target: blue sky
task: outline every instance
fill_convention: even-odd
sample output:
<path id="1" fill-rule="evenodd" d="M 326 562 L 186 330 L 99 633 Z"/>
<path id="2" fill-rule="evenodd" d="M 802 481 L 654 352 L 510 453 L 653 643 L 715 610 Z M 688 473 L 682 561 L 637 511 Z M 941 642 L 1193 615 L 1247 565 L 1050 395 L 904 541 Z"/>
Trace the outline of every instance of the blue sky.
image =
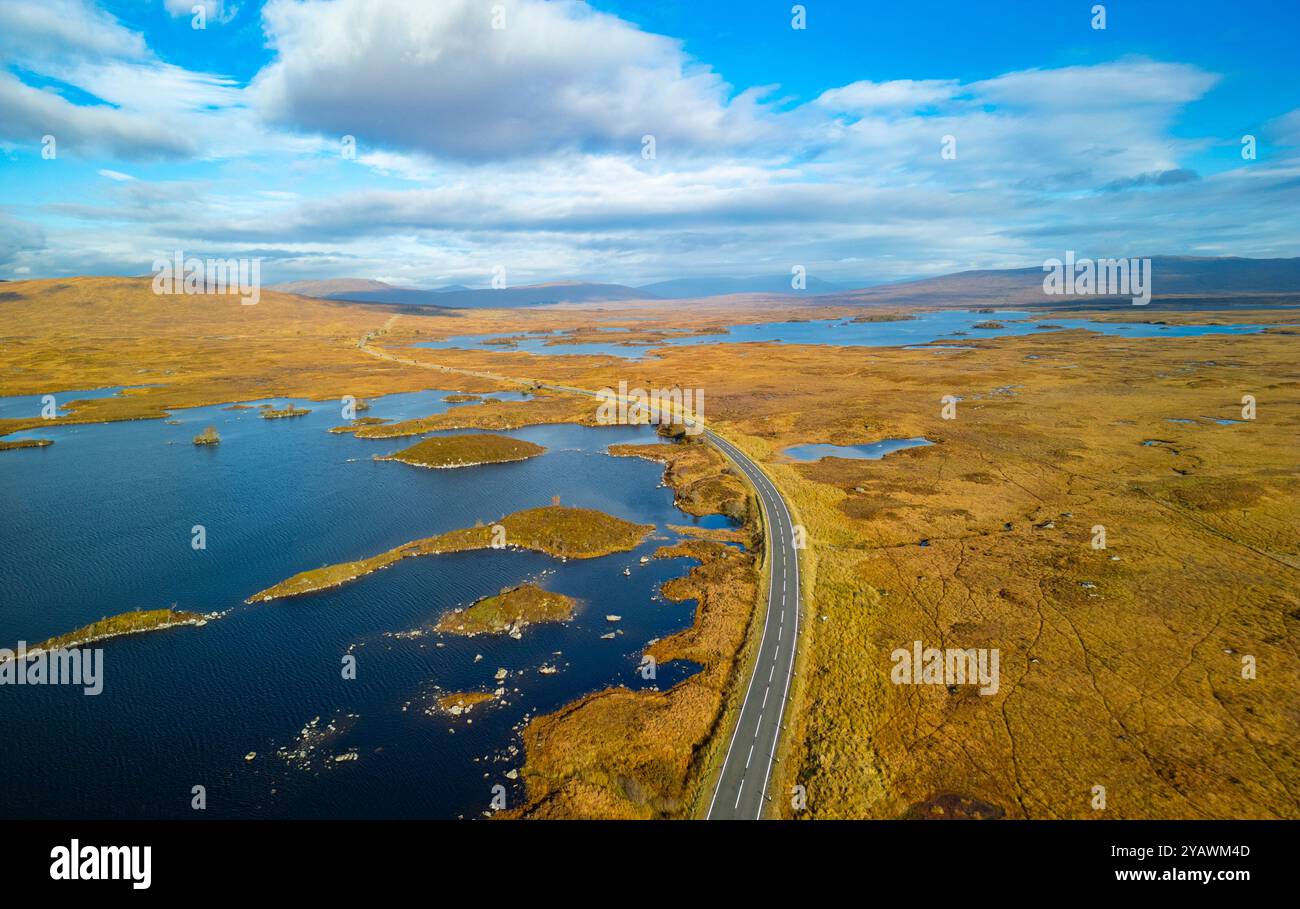
<path id="1" fill-rule="evenodd" d="M 205 28 L 194 28 L 193 0 L 0 0 L 0 277 L 15 279 L 89 273 L 141 274 L 161 255 L 261 256 L 267 281 L 360 275 L 415 286 L 484 285 L 499 266 L 512 284 L 563 279 L 641 283 L 685 276 L 787 274 L 795 264 L 826 280 L 860 284 L 980 267 L 1036 265 L 1071 248 L 1083 255 L 1298 255 L 1300 183 L 1300 5 L 1290 2 L 1105 2 L 1106 29 L 1092 28 L 1094 2 L 805 2 L 806 29 L 792 29 L 792 2 L 634 0 L 204 0 Z M 1257 157 L 1242 159 L 1242 136 L 1255 135 Z M 344 155 L 344 136 L 355 136 L 356 156 Z"/>

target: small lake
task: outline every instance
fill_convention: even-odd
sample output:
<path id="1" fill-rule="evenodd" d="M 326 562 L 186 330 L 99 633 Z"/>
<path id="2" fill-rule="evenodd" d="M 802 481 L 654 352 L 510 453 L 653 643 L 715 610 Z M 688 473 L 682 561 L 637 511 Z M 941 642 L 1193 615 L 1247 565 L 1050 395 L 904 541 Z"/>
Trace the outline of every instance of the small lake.
<path id="1" fill-rule="evenodd" d="M 7 590 L 0 616 L 0 647 L 36 641 L 129 609 L 169 607 L 225 614 L 218 622 L 104 641 L 104 691 L 94 698 L 71 686 L 0 686 L 0 724 L 5 730 L 0 817 L 191 817 L 191 787 L 207 787 L 207 817 L 474 817 L 487 807 L 494 784 L 507 786 L 511 806 L 522 797 L 522 783 L 504 775 L 522 765 L 518 732 L 526 718 L 556 709 L 588 692 L 616 685 L 667 688 L 698 669 L 686 662 L 665 663 L 652 683 L 636 672 L 644 645 L 690 625 L 695 603 L 667 603 L 658 587 L 690 569 L 691 559 L 639 561 L 676 537 L 667 526 L 697 523 L 675 507 L 659 463 L 607 455 L 610 443 L 662 443 L 651 427 L 535 426 L 507 433 L 548 447 L 544 455 L 524 462 L 432 471 L 371 458 L 414 444 L 416 438 L 369 440 L 327 431 L 342 422 L 339 402 L 291 401 L 312 414 L 273 421 L 222 405 L 174 411 L 171 419 L 76 426 L 52 424 L 31 434 L 55 440 L 51 447 L 0 453 L 0 491 L 9 514 L 0 526 L 0 564 Z M 340 588 L 310 596 L 245 606 L 244 598 L 300 570 L 379 553 L 404 542 L 549 503 L 553 498 L 659 528 L 634 552 L 567 562 L 530 552 L 488 550 L 408 559 Z M 402 633 L 429 627 L 445 612 L 527 580 L 581 600 L 573 622 L 530 626 L 521 638 Z M 503 702 L 476 707 L 468 717 L 428 716 L 422 709 L 434 693 L 494 689 L 497 669 L 507 669 Z M 446 411 L 444 390 L 376 397 L 365 416 L 399 419 Z M 300 760 L 284 761 L 276 750 L 295 751 L 299 731 L 316 717 L 344 731 Z M 209 424 L 218 428 L 221 445 L 196 448 L 190 439 Z M 356 679 L 342 679 L 343 655 L 357 657 Z M 205 526 L 207 549 L 192 549 L 192 527 Z M 86 393 L 59 393 L 60 405 Z M 353 750 L 356 760 L 328 760 Z"/>
<path id="2" fill-rule="evenodd" d="M 658 347 L 759 342 L 857 347 L 919 346 L 943 340 L 988 338 L 1012 335 L 1045 334 L 1055 330 L 1082 329 L 1113 336 L 1144 338 L 1257 333 L 1270 326 L 1245 324 L 1229 325 L 1159 325 L 1148 323 L 1116 323 L 1077 319 L 1026 320 L 1032 317 L 1022 310 L 974 313 L 967 310 L 923 312 L 914 319 L 894 322 L 856 322 L 840 319 L 738 324 L 719 334 L 681 333 L 650 345 L 620 343 L 615 330 L 608 341 L 585 341 L 577 344 L 553 343 L 565 336 L 556 332 L 533 332 L 526 335 L 470 334 L 450 337 L 440 341 L 421 342 L 414 346 L 438 349 L 455 348 L 509 350 L 548 355 L 603 355 L 642 360 Z M 515 340 L 513 346 L 494 344 L 505 337 Z M 976 328 L 980 323 L 998 323 L 997 328 Z"/>
<path id="3" fill-rule="evenodd" d="M 872 443 L 854 446 L 843 446 L 828 444 L 809 444 L 793 446 L 785 449 L 782 453 L 787 456 L 805 462 L 816 461 L 828 457 L 878 460 L 893 452 L 909 448 L 933 445 L 933 443 L 922 437 L 906 439 L 887 439 Z"/>

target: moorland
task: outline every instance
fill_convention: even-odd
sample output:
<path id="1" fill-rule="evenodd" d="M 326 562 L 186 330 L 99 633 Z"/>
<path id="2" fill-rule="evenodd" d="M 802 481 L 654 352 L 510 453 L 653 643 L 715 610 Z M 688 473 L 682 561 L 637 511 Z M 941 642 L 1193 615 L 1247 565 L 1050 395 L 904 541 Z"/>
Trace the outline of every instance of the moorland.
<path id="1" fill-rule="evenodd" d="M 903 318 L 927 305 L 921 300 L 747 297 L 462 311 L 324 301 L 268 291 L 256 307 L 229 297 L 153 297 L 147 279 L 80 278 L 6 283 L 1 395 L 40 395 L 72 388 L 126 386 L 122 394 L 72 404 L 60 423 L 163 418 L 174 408 L 276 397 L 324 401 L 450 386 L 467 395 L 527 387 L 526 401 L 473 400 L 430 418 L 347 428 L 363 437 L 394 438 L 450 429 L 506 430 L 536 422 L 595 422 L 593 400 L 549 388 L 686 387 L 707 389 L 707 423 L 765 468 L 808 533 L 802 573 L 808 615 L 774 783 L 774 815 L 821 818 L 977 815 L 1015 818 L 1300 817 L 1300 729 L 1293 694 L 1300 682 L 1298 572 L 1300 568 L 1300 336 L 1295 305 L 1252 308 L 1247 299 L 1121 308 L 1068 299 L 997 315 L 998 321 L 1071 317 L 1187 324 L 1251 322 L 1271 326 L 1258 334 L 1125 338 L 1078 330 L 963 338 L 962 349 L 855 348 L 774 343 L 665 347 L 642 359 L 501 349 L 430 349 L 411 345 L 454 335 L 632 328 L 650 345 L 665 332 L 706 332 L 749 321 L 869 317 L 876 304 Z M 702 669 L 666 691 L 598 691 L 524 728 L 526 816 L 688 816 L 698 811 L 753 635 L 762 529 L 739 481 L 704 443 L 684 442 L 654 451 L 685 510 L 741 517 L 745 550 L 702 536 L 660 554 L 688 554 L 700 564 L 663 593 L 697 602 L 695 624 L 647 649 L 657 661 L 689 659 Z M 999 648 L 1002 678 L 998 691 L 891 684 L 889 653 L 919 640 L 936 647 Z M 853 445 L 917 436 L 934 443 L 872 460 L 793 461 L 781 453 L 796 443 Z M 355 577 L 361 562 L 327 575 L 278 585 L 285 596 Z M 35 416 L 0 421 L 0 436 L 46 425 Z M 462 531 L 477 545 L 490 545 L 487 527 Z M 807 795 L 798 808 L 787 795 L 798 785 Z M 8 451 L 0 457 L 41 457 L 41 451 Z"/>

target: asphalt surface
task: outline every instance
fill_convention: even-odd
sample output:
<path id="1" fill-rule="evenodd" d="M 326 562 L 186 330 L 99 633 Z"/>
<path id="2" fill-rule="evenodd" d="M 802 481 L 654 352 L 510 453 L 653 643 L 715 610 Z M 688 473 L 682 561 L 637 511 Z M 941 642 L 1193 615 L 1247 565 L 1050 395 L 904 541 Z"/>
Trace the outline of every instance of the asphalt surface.
<path id="1" fill-rule="evenodd" d="M 785 502 L 768 478 L 742 451 L 709 431 L 708 438 L 748 476 L 758 493 L 770 542 L 770 577 L 762 638 L 744 701 L 708 811 L 708 819 L 760 819 L 771 800 L 767 792 L 791 682 L 800 614 L 799 568 L 792 523 Z"/>

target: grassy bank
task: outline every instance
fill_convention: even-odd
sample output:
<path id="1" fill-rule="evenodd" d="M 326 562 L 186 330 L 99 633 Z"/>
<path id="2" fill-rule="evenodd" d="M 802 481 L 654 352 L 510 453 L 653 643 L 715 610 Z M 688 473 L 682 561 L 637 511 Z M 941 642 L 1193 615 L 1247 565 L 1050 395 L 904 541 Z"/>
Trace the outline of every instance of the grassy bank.
<path id="1" fill-rule="evenodd" d="M 689 514 L 703 515 L 720 513 L 741 521 L 746 518 L 748 495 L 746 487 L 733 473 L 725 457 L 712 446 L 702 441 L 691 440 L 670 444 L 618 444 L 609 446 L 609 453 L 614 456 L 639 457 L 665 463 L 664 482 L 674 489 L 676 506 Z"/>

